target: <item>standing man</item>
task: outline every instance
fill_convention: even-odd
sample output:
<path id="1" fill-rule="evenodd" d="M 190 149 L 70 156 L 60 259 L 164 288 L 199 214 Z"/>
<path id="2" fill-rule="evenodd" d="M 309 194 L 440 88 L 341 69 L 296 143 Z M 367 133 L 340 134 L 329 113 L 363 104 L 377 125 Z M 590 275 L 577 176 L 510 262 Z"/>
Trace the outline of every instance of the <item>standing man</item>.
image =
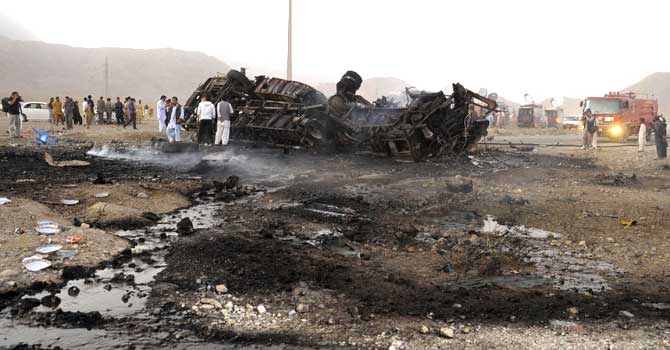
<path id="1" fill-rule="evenodd" d="M 640 118 L 640 126 L 638 136 L 638 141 L 639 147 L 638 152 L 643 152 L 646 145 L 646 122 L 644 118 Z"/>
<path id="2" fill-rule="evenodd" d="M 124 125 L 124 129 L 129 125 L 132 123 L 133 129 L 137 130 L 136 126 L 137 110 L 136 106 L 136 102 L 134 98 L 130 98 L 127 105 L 128 119 L 125 123 Z"/>
<path id="3" fill-rule="evenodd" d="M 178 97 L 172 97 L 170 108 L 170 115 L 169 120 L 167 124 L 167 134 L 169 143 L 176 142 L 180 142 L 181 140 L 180 136 L 181 126 L 182 122 L 183 124 L 184 116 L 183 108 L 178 102 Z"/>
<path id="4" fill-rule="evenodd" d="M 94 109 L 95 107 L 93 102 L 90 98 L 89 101 L 85 110 L 84 109 L 84 113 L 86 121 L 86 127 L 88 130 L 93 123 L 95 116 Z"/>
<path id="5" fill-rule="evenodd" d="M 124 108 L 123 104 L 120 100 L 120 96 L 115 99 L 117 100 L 115 104 L 114 103 L 115 114 L 117 125 L 121 125 L 124 123 L 123 112 Z"/>
<path id="6" fill-rule="evenodd" d="M 55 98 L 51 97 L 47 106 L 49 114 L 49 120 L 51 125 L 54 126 L 56 121 L 55 120 L 55 116 L 53 108 L 54 108 L 54 99 Z"/>
<path id="7" fill-rule="evenodd" d="M 141 124 L 144 116 L 144 109 L 142 105 L 142 101 L 140 100 L 139 99 L 136 105 L 137 115 L 137 122 Z"/>
<path id="8" fill-rule="evenodd" d="M 65 119 L 63 109 L 63 105 L 59 97 L 60 96 L 57 96 L 54 101 L 53 106 L 54 117 L 55 121 L 55 125 L 58 126 L 59 124 L 64 125 L 64 121 Z"/>
<path id="9" fill-rule="evenodd" d="M 74 104 L 74 109 L 73 120 L 75 125 L 83 125 L 83 120 L 81 111 L 77 100 L 72 99 L 72 101 Z"/>
<path id="10" fill-rule="evenodd" d="M 654 119 L 652 124 L 655 135 L 655 141 L 657 152 L 658 160 L 664 160 L 667 156 L 667 150 L 666 129 L 667 125 L 664 118 L 661 116 L 656 116 Z"/>
<path id="11" fill-rule="evenodd" d="M 212 143 L 212 128 L 213 120 L 215 116 L 215 106 L 208 100 L 208 96 L 206 94 L 202 96 L 201 102 L 198 104 L 196 113 L 200 124 L 198 132 L 198 141 L 200 144 L 209 145 Z"/>
<path id="12" fill-rule="evenodd" d="M 105 104 L 104 97 L 101 96 L 97 102 L 96 109 L 97 107 L 98 124 L 100 125 L 104 124 L 105 120 L 104 121 L 105 108 Z"/>
<path id="13" fill-rule="evenodd" d="M 593 115 L 590 109 L 587 109 L 584 113 L 582 119 L 584 131 L 583 129 L 583 144 L 582 149 L 586 149 L 590 148 L 594 146 L 594 135 L 597 131 L 596 119 Z"/>
<path id="14" fill-rule="evenodd" d="M 231 104 L 224 100 L 221 100 L 216 107 L 218 119 L 217 120 L 217 127 L 215 139 L 214 145 L 220 144 L 227 145 L 229 140 L 230 126 L 230 117 L 234 112 Z"/>
<path id="15" fill-rule="evenodd" d="M 165 95 L 162 95 L 157 103 L 157 115 L 159 127 L 159 132 L 163 132 L 166 128 L 165 124 L 166 118 L 166 107 L 165 103 L 166 97 Z"/>
<path id="16" fill-rule="evenodd" d="M 9 98 L 8 102 L 8 106 L 7 113 L 9 117 L 9 134 L 11 138 L 21 138 L 21 105 L 22 99 L 18 92 L 12 92 Z"/>
<path id="17" fill-rule="evenodd" d="M 68 96 L 67 97 L 66 95 L 64 109 L 65 107 L 65 116 L 66 128 L 69 130 L 73 128 L 73 124 L 74 112 L 76 106 L 75 105 L 74 101 Z"/>
<path id="18" fill-rule="evenodd" d="M 111 124 L 112 120 L 112 117 L 113 105 L 111 101 L 111 98 L 107 98 L 106 102 L 105 103 L 105 112 L 106 116 L 105 123 L 107 124 Z"/>

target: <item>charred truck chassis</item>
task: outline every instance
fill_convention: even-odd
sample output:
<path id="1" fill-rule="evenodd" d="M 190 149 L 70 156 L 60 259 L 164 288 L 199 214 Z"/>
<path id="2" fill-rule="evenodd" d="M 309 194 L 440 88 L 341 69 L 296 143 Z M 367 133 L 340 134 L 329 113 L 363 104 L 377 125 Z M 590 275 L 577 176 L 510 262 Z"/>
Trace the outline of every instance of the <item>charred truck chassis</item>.
<path id="1" fill-rule="evenodd" d="M 231 70 L 224 76 L 210 78 L 201 85 L 186 102 L 186 111 L 190 118 L 188 126 L 195 126 L 193 114 L 202 95 L 207 94 L 213 103 L 225 100 L 232 104 L 235 113 L 231 118 L 231 139 L 262 143 L 280 147 L 298 147 L 333 150 L 356 149 L 368 149 L 389 154 L 409 153 L 416 162 L 446 154 L 458 154 L 468 150 L 487 134 L 488 122 L 477 117 L 483 111 L 496 110 L 496 102 L 466 89 L 461 84 L 454 84 L 451 96 L 443 93 L 407 92 L 411 102 L 404 108 L 391 108 L 377 107 L 355 93 L 363 83 L 361 78 L 356 72 L 348 71 L 337 84 L 337 93 L 329 99 L 315 89 L 303 83 L 259 76 L 252 82 L 242 72 Z"/>

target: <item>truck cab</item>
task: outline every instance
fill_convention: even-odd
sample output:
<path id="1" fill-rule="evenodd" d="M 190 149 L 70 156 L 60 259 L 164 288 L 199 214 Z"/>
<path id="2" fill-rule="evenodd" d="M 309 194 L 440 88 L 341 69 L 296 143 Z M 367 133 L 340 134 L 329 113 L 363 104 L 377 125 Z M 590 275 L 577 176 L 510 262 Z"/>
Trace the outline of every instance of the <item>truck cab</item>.
<path id="1" fill-rule="evenodd" d="M 542 105 L 532 104 L 524 105 L 519 107 L 517 119 L 517 126 L 521 128 L 526 128 L 545 127 L 545 122 L 543 117 L 544 111 Z"/>
<path id="2" fill-rule="evenodd" d="M 624 142 L 630 136 L 638 133 L 640 125 L 640 118 L 644 118 L 647 121 L 651 121 L 658 112 L 658 101 L 653 97 L 644 95 L 640 95 L 632 92 L 626 93 L 612 92 L 602 97 L 590 97 L 585 100 L 583 104 L 584 111 L 590 110 L 597 119 L 598 129 L 598 136 L 604 136 L 615 141 Z"/>

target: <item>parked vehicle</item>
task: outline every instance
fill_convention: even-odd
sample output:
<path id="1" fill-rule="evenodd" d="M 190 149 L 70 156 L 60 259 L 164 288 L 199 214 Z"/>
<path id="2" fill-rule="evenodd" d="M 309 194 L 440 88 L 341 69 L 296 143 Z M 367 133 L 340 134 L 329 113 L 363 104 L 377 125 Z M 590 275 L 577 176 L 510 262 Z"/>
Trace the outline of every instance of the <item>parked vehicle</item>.
<path id="1" fill-rule="evenodd" d="M 28 120 L 29 121 L 44 120 L 49 121 L 49 114 L 48 103 L 44 102 L 23 102 L 22 105 L 22 110 Z"/>
<path id="2" fill-rule="evenodd" d="M 564 116 L 564 112 L 562 108 L 558 107 L 559 108 L 549 108 L 545 109 L 544 114 L 547 127 L 552 128 L 557 128 L 561 127 L 561 120 Z"/>
<path id="3" fill-rule="evenodd" d="M 544 127 L 545 125 L 543 118 L 544 110 L 543 106 L 536 104 L 528 104 L 519 107 L 519 110 L 517 118 L 517 126 L 521 128 L 527 128 Z"/>
<path id="4" fill-rule="evenodd" d="M 582 125 L 580 116 L 564 116 L 561 120 L 561 127 L 564 129 L 579 129 Z"/>
<path id="5" fill-rule="evenodd" d="M 598 121 L 598 135 L 607 137 L 620 142 L 625 141 L 631 135 L 637 135 L 640 125 L 640 118 L 644 118 L 649 123 L 658 113 L 658 100 L 653 96 L 631 92 L 625 93 L 611 92 L 603 97 L 590 97 L 581 103 L 584 110 L 590 109 Z"/>

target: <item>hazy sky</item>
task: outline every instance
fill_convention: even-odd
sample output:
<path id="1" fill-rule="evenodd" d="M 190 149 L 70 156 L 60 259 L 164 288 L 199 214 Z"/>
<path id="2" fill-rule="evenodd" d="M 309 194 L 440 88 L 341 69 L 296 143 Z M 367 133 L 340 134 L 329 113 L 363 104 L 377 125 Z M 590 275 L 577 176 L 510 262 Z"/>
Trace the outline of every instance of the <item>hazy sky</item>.
<path id="1" fill-rule="evenodd" d="M 409 1 L 355 0 L 294 0 L 294 79 L 310 82 L 336 81 L 345 70 L 357 70 L 364 78 L 390 76 L 402 79 L 420 88 L 438 90 L 458 80 L 473 90 L 483 87 L 520 102 L 524 93 L 529 92 L 538 100 L 546 97 L 563 95 L 581 97 L 623 88 L 656 71 L 670 71 L 670 49 L 668 45 L 670 2 L 657 0 L 651 1 L 548 0 L 522 1 L 480 0 L 476 1 L 418 0 Z M 91 1 L 0 0 L 3 13 L 20 21 L 43 41 L 86 47 L 174 48 L 203 51 L 235 66 L 242 64 L 263 68 L 252 73 L 284 74 L 286 62 L 286 21 L 288 0 L 150 1 L 137 0 Z"/>

